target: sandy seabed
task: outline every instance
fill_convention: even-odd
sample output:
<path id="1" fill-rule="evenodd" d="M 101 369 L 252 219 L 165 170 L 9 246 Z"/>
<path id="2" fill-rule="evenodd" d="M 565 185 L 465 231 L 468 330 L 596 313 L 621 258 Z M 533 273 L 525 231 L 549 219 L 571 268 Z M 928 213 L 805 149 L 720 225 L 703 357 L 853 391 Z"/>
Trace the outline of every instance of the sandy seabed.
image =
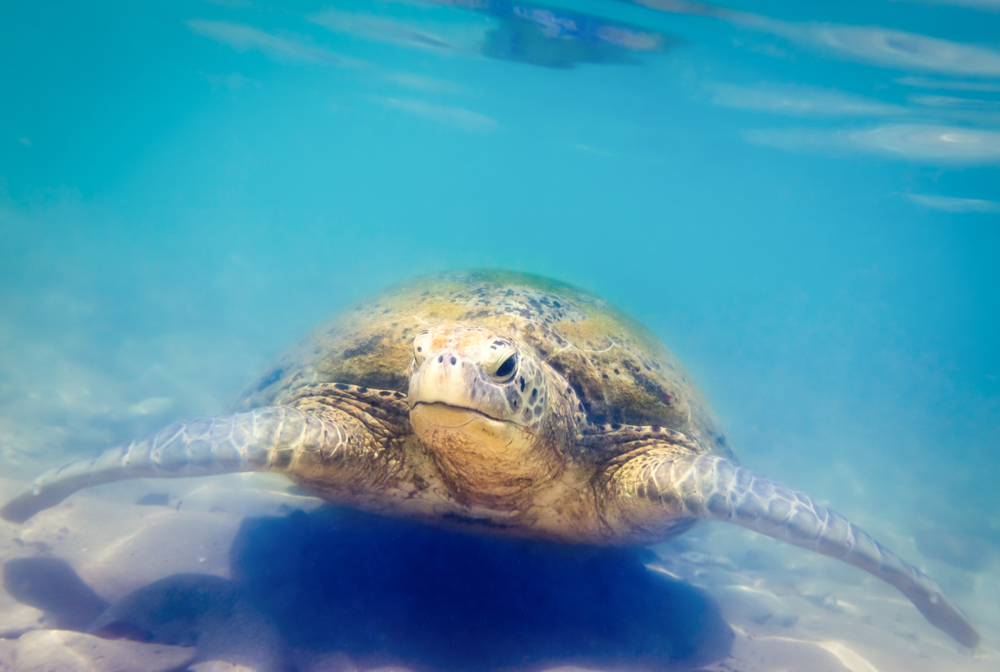
<path id="1" fill-rule="evenodd" d="M 203 479 L 123 482 L 82 492 L 20 526 L 0 522 L 0 559 L 5 569 L 5 590 L 0 597 L 0 670 L 39 669 L 25 653 L 18 657 L 18 640 L 40 630 L 93 631 L 122 643 L 131 640 L 194 647 L 179 669 L 211 670 L 234 669 L 272 670 L 465 669 L 476 667 L 476 646 L 483 649 L 482 669 L 576 669 L 609 670 L 696 669 L 718 672 L 756 672 L 788 670 L 874 672 L 1000 669 L 1000 580 L 995 556 L 977 573 L 936 562 L 936 577 L 975 622 L 984 639 L 976 651 L 965 650 L 926 622 L 900 593 L 858 570 L 736 528 L 708 523 L 641 559 L 647 578 L 624 574 L 619 580 L 643 583 L 642 596 L 657 592 L 662 583 L 665 600 L 677 600 L 688 613 L 675 614 L 662 635 L 667 644 L 658 655 L 629 655 L 629 645 L 617 650 L 585 619 L 578 635 L 560 629 L 564 657 L 537 654 L 537 644 L 509 624 L 477 640 L 476 610 L 449 621 L 447 614 L 469 608 L 458 595 L 419 596 L 340 586 L 344 599 L 318 603 L 327 581 L 342 580 L 347 567 L 376 568 L 379 585 L 432 580 L 410 573 L 429 552 L 390 524 L 374 547 L 363 537 L 336 537 L 344 527 L 324 528 L 322 502 L 297 493 L 282 476 L 236 475 Z M 629 637 L 647 637 L 648 614 L 629 623 L 627 603 L 636 595 L 581 598 L 552 574 L 548 558 L 537 583 L 529 584 L 495 569 L 482 553 L 486 541 L 471 537 L 475 552 L 445 573 L 464 573 L 461 562 L 474 563 L 483 575 L 470 574 L 481 583 L 521 581 L 509 590 L 530 590 L 534 601 L 526 609 L 558 609 L 561 602 L 599 611 L 621 610 Z M 911 538 L 884 539 L 905 557 L 921 562 Z M 430 650 L 428 627 L 457 628 Z M 7 499 L 24 484 L 0 478 L 0 499 Z M 570 554 L 565 560 L 570 581 L 599 582 L 600 578 L 573 578 L 571 568 L 582 562 Z M 515 666 L 497 652 L 518 656 L 518 647 L 534 648 Z M 410 638 L 405 624 L 412 623 L 413 641 L 394 646 L 386 637 Z M 367 645 L 353 648 L 340 636 L 349 631 Z M 393 619 L 384 614 L 402 614 L 404 630 L 393 630 Z M 426 620 L 414 600 L 430 599 Z M 260 594 L 246 598 L 242 588 L 253 583 Z M 252 536 L 269 524 L 271 537 Z M 454 540 L 430 541 L 438 549 Z M 88 669 L 105 669 L 99 660 Z M 512 552 L 500 545 L 497 554 Z"/>

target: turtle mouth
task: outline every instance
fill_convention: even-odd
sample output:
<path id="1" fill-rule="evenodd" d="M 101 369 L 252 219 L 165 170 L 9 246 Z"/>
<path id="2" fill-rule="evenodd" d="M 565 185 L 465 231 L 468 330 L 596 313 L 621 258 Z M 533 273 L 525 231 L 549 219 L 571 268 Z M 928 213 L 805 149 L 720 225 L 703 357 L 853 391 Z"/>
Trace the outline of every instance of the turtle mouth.
<path id="1" fill-rule="evenodd" d="M 485 420 L 498 423 L 511 424 L 517 424 L 510 421 L 492 416 L 477 409 L 440 402 L 416 402 L 410 412 L 418 414 L 429 423 L 443 428 L 456 429 L 462 427 L 478 420 Z"/>

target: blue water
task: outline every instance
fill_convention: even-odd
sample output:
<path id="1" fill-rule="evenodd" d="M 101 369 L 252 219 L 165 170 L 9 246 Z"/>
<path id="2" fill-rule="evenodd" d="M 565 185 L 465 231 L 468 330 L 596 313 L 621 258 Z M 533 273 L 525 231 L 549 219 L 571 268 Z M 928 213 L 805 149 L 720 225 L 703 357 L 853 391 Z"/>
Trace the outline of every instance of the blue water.
<path id="1" fill-rule="evenodd" d="M 43 465 L 94 452 L 181 418 L 220 412 L 271 358 L 319 320 L 384 285 L 425 272 L 458 267 L 500 267 L 554 276 L 604 296 L 648 324 L 680 356 L 711 400 L 744 462 L 851 513 L 884 510 L 904 536 L 924 525 L 945 526 L 991 544 L 1000 543 L 1000 456 L 1000 3 L 990 0 L 838 2 L 734 1 L 725 8 L 680 0 L 552 2 L 259 2 L 216 0 L 209 2 L 4 3 L 0 21 L 0 470 L 28 479 Z"/>

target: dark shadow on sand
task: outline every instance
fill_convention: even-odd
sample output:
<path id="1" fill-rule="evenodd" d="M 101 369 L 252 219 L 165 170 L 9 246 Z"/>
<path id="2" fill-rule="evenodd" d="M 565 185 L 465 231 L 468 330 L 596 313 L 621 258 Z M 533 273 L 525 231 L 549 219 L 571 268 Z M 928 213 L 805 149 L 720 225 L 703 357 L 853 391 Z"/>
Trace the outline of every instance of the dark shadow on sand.
<path id="1" fill-rule="evenodd" d="M 5 567 L 9 592 L 20 600 L 41 607 L 61 628 L 87 630 L 104 637 L 198 646 L 200 660 L 218 659 L 251 664 L 262 670 L 295 670 L 298 662 L 327 652 L 342 651 L 369 665 L 399 663 L 415 670 L 490 670 L 517 665 L 523 669 L 567 664 L 638 669 L 693 668 L 728 657 L 734 636 L 715 604 L 700 590 L 668 580 L 644 568 L 651 557 L 649 550 L 584 547 L 477 536 L 347 510 L 327 508 L 308 514 L 298 511 L 284 518 L 244 519 L 230 552 L 232 581 L 209 575 L 178 574 L 147 585 L 107 608 L 64 562 L 45 557 L 10 561 Z"/>
<path id="2" fill-rule="evenodd" d="M 556 661 L 625 661 L 658 667 L 668 661 L 685 661 L 693 666 L 724 658 L 729 652 L 733 636 L 714 603 L 705 594 L 685 584 L 666 581 L 643 567 L 651 555 L 648 550 L 584 547 L 476 536 L 341 509 L 322 509 L 308 515 L 298 511 L 285 518 L 247 519 L 242 525 L 231 551 L 233 578 L 271 616 L 291 647 L 345 651 L 353 655 L 384 655 L 437 668 L 471 670 Z"/>
<path id="3" fill-rule="evenodd" d="M 3 565 L 3 587 L 14 599 L 44 611 L 44 627 L 56 629 L 83 631 L 110 605 L 87 586 L 64 559 L 44 556 L 10 559 Z"/>

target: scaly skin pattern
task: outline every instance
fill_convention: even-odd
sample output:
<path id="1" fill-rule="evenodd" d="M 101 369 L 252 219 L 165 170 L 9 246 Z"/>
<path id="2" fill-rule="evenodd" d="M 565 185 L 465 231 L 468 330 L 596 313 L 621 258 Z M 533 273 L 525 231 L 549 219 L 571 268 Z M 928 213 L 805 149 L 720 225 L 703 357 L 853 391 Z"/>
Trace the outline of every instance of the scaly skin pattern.
<path id="1" fill-rule="evenodd" d="M 309 491 L 332 502 L 372 512 L 487 532 L 571 543 L 632 545 L 664 541 L 702 520 L 726 521 L 843 560 L 899 588 L 930 622 L 967 647 L 978 645 L 977 631 L 933 581 L 877 543 L 858 527 L 807 497 L 738 466 L 705 401 L 672 357 L 648 332 L 595 297 L 568 286 L 532 276 L 488 271 L 444 274 L 397 286 L 343 313 L 295 347 L 247 390 L 233 415 L 176 424 L 144 439 L 43 475 L 0 510 L 3 518 L 19 523 L 84 487 L 127 478 L 196 476 L 249 471 L 282 471 Z"/>
<path id="2" fill-rule="evenodd" d="M 863 530 L 833 511 L 817 503 L 806 495 L 773 483 L 770 479 L 739 466 L 727 459 L 709 455 L 680 455 L 673 451 L 653 450 L 626 462 L 623 468 L 613 471 L 609 478 L 611 499 L 605 510 L 616 510 L 620 517 L 615 527 L 625 532 L 656 533 L 649 525 L 658 521 L 709 519 L 732 523 L 813 551 L 839 559 L 864 570 L 896 587 L 907 596 L 928 621 L 967 647 L 977 647 L 980 638 L 974 627 L 934 581 L 881 545 Z"/>

